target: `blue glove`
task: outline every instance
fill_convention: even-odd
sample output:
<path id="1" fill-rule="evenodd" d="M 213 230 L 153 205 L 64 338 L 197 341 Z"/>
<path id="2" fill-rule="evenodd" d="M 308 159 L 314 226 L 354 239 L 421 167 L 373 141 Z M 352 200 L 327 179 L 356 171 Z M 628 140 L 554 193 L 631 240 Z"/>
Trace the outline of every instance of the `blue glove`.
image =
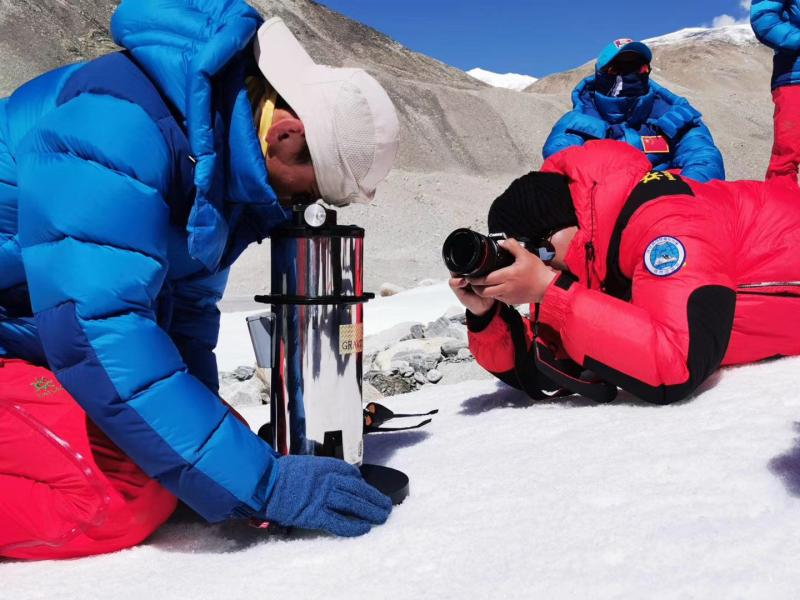
<path id="1" fill-rule="evenodd" d="M 668 138 L 672 140 L 676 139 L 687 127 L 696 125 L 700 120 L 702 116 L 700 112 L 689 106 L 677 105 L 657 119 L 650 119 L 646 122 L 659 130 Z"/>
<path id="2" fill-rule="evenodd" d="M 283 526 L 293 526 L 309 529 L 320 529 L 340 536 L 351 537 L 366 534 L 373 525 L 385 523 L 392 509 L 391 500 L 364 481 L 357 467 L 337 459 L 309 456 L 286 456 L 278 459 L 275 466 L 278 470 L 278 477 L 273 490 L 267 502 L 265 513 L 268 520 Z"/>

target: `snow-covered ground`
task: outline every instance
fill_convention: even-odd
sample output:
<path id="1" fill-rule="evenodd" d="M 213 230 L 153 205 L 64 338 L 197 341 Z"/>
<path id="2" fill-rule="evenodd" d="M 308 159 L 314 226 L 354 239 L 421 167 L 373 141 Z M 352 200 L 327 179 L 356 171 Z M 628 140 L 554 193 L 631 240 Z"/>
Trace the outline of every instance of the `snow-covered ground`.
<path id="1" fill-rule="evenodd" d="M 800 588 L 800 443 L 797 439 L 800 416 L 799 358 L 724 371 L 696 398 L 672 407 L 650 407 L 624 396 L 607 406 L 572 399 L 532 405 L 520 394 L 495 382 L 466 382 L 387 399 L 389 408 L 413 411 L 441 410 L 427 429 L 366 438 L 366 461 L 400 468 L 411 478 L 411 496 L 394 512 L 388 523 L 360 539 L 337 539 L 308 532 L 277 540 L 238 524 L 211 526 L 187 521 L 170 523 L 139 548 L 106 556 L 63 562 L 0 562 L 0 599 L 208 599 L 327 598 L 331 599 L 510 598 L 704 598 L 795 599 Z M 418 321 L 439 316 L 450 304 L 441 285 L 371 302 L 372 332 L 401 321 Z M 266 418 L 264 408 L 244 409 L 255 426 Z"/>
<path id="2" fill-rule="evenodd" d="M 538 80 L 537 78 L 528 75 L 513 73 L 509 73 L 501 74 L 479 68 L 475 68 L 467 71 L 467 74 L 491 86 L 505 88 L 517 91 L 522 91 Z"/>

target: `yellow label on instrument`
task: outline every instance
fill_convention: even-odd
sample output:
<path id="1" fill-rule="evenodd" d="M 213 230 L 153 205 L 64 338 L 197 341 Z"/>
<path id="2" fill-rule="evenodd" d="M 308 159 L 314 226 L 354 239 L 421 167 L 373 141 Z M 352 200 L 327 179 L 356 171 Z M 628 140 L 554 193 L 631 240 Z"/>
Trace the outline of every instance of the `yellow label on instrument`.
<path id="1" fill-rule="evenodd" d="M 341 325 L 339 329 L 339 351 L 340 355 L 348 355 L 363 352 L 363 323 L 357 324 Z"/>

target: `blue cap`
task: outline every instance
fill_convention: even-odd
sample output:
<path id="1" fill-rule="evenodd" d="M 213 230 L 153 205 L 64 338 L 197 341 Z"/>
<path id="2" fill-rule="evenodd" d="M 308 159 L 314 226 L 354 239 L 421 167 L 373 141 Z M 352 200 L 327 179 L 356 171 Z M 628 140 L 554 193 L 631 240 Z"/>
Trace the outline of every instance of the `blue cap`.
<path id="1" fill-rule="evenodd" d="M 637 42 L 631 39 L 622 39 L 616 40 L 605 47 L 598 58 L 597 63 L 597 70 L 603 69 L 615 59 L 620 54 L 624 52 L 634 52 L 641 55 L 649 64 L 652 60 L 652 52 L 648 46 L 641 42 Z"/>

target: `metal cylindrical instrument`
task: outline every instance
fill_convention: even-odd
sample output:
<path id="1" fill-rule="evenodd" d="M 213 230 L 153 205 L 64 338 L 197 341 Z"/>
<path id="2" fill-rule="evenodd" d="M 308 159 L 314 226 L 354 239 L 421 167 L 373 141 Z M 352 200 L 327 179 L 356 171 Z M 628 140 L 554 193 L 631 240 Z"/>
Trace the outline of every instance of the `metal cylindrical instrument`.
<path id="1" fill-rule="evenodd" d="M 273 446 L 281 454 L 310 454 L 340 458 L 351 464 L 361 465 L 363 457 L 363 415 L 362 402 L 363 304 L 373 296 L 363 292 L 363 228 L 336 225 L 335 212 L 318 205 L 311 205 L 303 211 L 296 211 L 293 223 L 271 233 L 272 286 L 270 295 L 257 297 L 256 301 L 272 304 L 272 317 L 261 315 L 248 319 L 259 365 L 271 368 L 271 415 Z"/>

